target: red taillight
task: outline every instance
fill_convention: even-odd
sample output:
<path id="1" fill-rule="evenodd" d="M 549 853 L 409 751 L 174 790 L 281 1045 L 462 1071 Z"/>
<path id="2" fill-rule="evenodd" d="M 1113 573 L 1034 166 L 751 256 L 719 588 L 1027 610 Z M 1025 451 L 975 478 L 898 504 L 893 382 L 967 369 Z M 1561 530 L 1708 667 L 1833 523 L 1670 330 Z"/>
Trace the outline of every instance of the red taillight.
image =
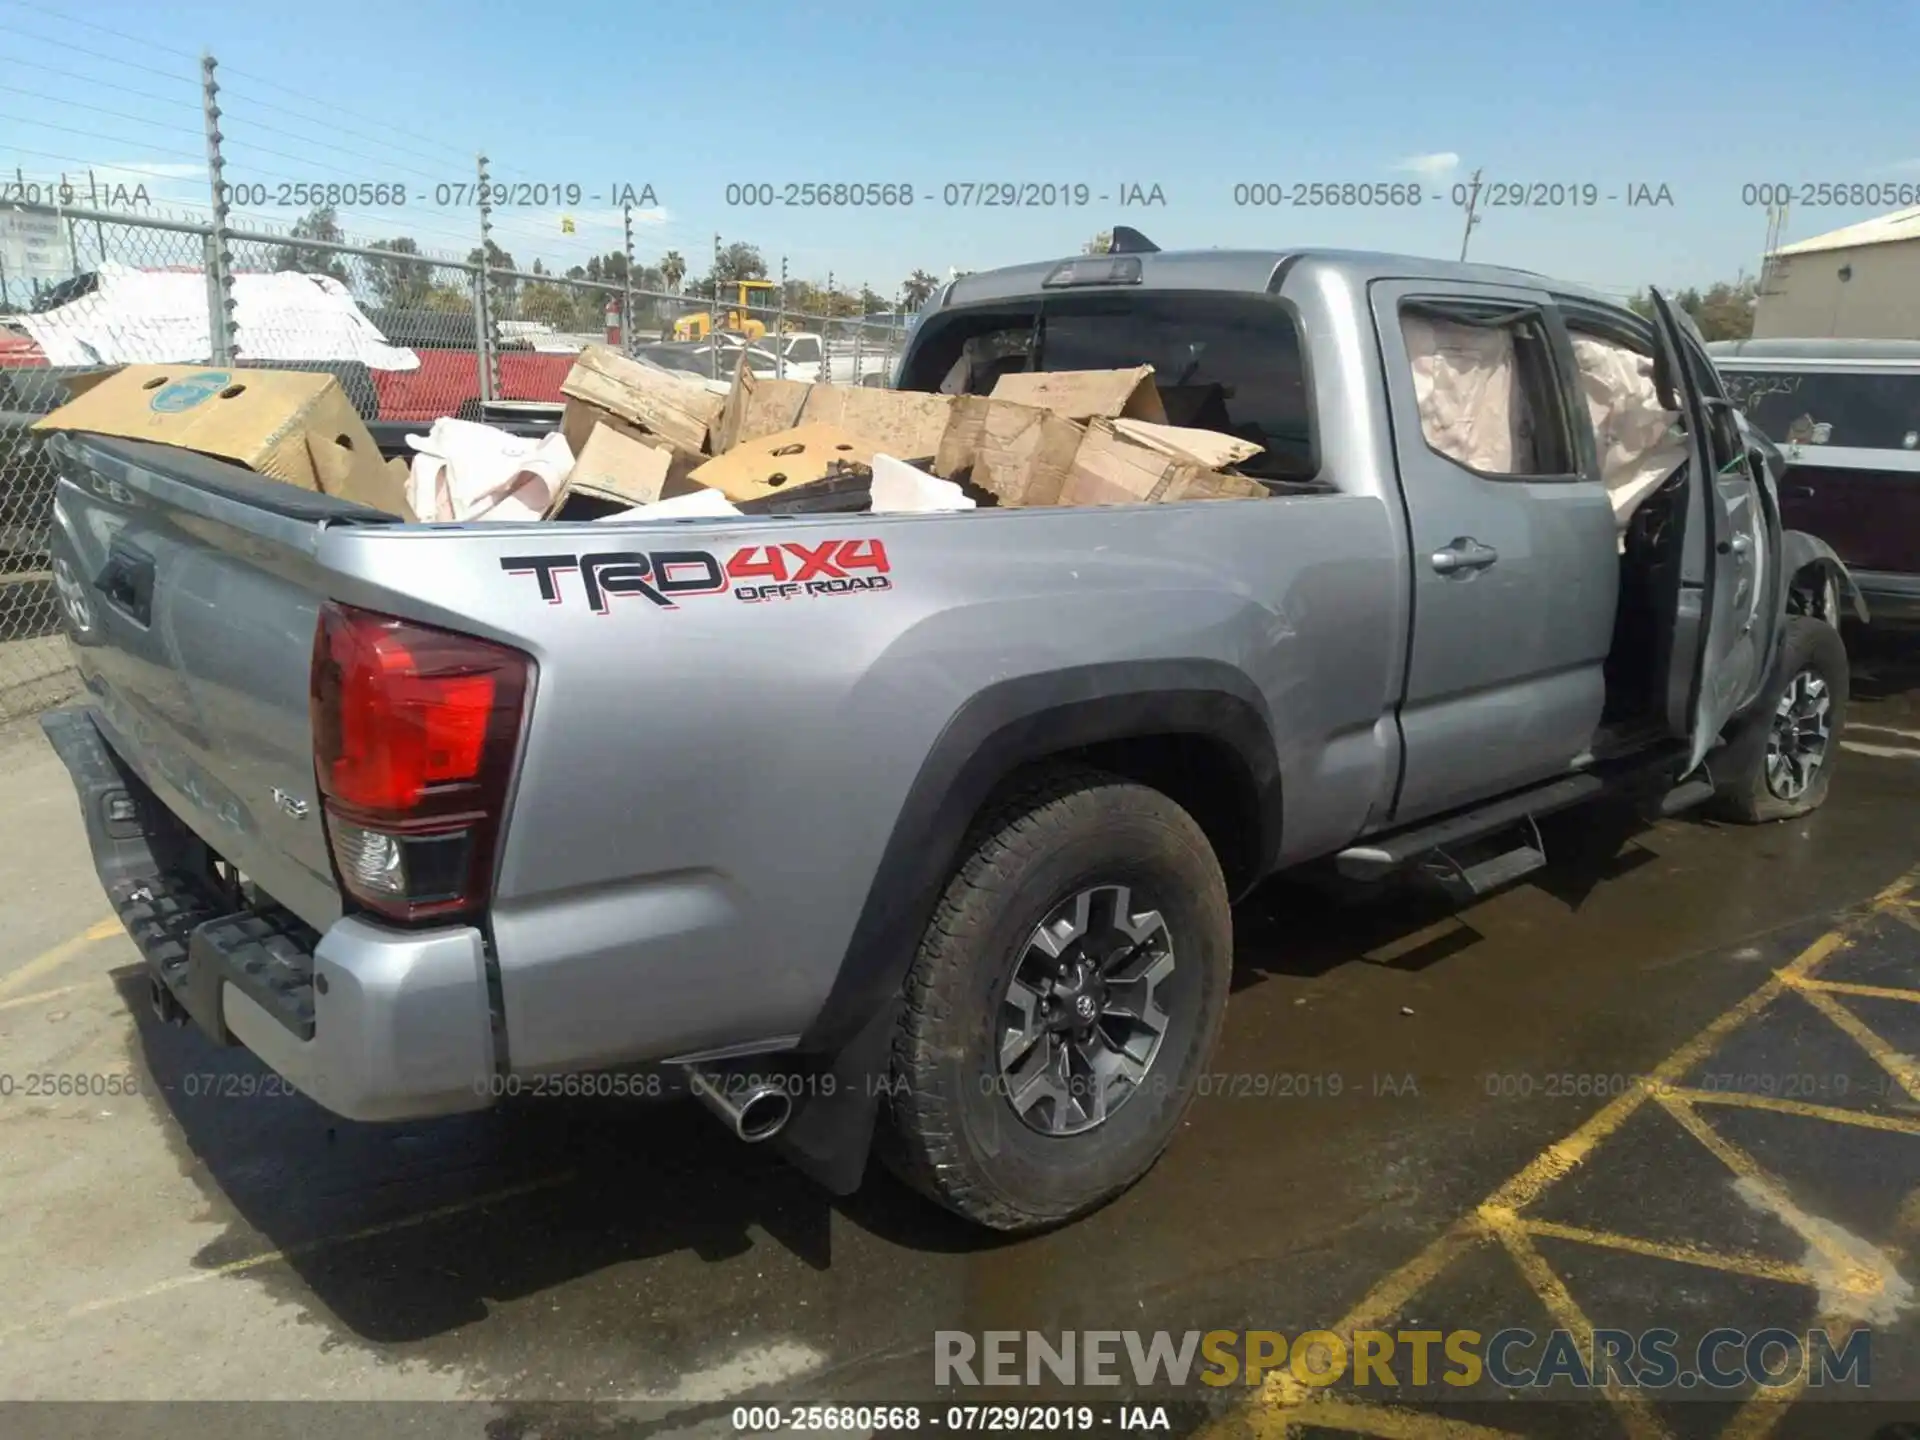
<path id="1" fill-rule="evenodd" d="M 525 655 L 487 641 L 329 602 L 321 609 L 312 665 L 311 709 L 317 774 L 335 866 L 345 892 L 393 919 L 444 917 L 485 905 L 530 668 Z"/>

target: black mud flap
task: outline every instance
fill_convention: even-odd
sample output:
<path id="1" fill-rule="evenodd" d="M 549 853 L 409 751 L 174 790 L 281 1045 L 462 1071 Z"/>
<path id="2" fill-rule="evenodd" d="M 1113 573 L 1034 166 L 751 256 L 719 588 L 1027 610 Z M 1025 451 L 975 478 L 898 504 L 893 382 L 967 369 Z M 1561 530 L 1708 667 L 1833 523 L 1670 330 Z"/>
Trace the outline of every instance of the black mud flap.
<path id="1" fill-rule="evenodd" d="M 872 1148 L 880 1102 L 885 1089 L 891 1040 L 898 1013 L 898 1000 L 882 1006 L 840 1052 L 824 1063 L 817 1073 L 819 1082 L 796 1107 L 792 1117 L 771 1143 L 789 1162 L 832 1194 L 845 1196 L 861 1188 Z"/>

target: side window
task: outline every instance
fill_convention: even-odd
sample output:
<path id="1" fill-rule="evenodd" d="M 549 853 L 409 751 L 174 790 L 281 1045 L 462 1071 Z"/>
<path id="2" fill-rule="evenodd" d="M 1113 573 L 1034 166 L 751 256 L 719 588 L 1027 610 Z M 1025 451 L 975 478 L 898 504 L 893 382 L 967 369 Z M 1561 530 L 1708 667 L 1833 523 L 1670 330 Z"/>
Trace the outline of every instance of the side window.
<path id="1" fill-rule="evenodd" d="M 1401 320 L 1425 442 L 1438 454 L 1480 474 L 1495 477 L 1576 476 L 1579 470 L 1546 325 L 1537 310 L 1529 308 L 1485 308 L 1434 302 L 1403 305 Z"/>
<path id="2" fill-rule="evenodd" d="M 820 349 L 819 342 L 811 336 L 796 338 L 790 344 L 786 358 L 794 363 L 817 363 L 820 359 Z"/>
<path id="3" fill-rule="evenodd" d="M 1821 445 L 1874 449 L 1920 450 L 1920 374 L 1874 374 L 1834 371 L 1744 371 L 1723 369 L 1727 389 L 1754 425 L 1778 444 Z"/>

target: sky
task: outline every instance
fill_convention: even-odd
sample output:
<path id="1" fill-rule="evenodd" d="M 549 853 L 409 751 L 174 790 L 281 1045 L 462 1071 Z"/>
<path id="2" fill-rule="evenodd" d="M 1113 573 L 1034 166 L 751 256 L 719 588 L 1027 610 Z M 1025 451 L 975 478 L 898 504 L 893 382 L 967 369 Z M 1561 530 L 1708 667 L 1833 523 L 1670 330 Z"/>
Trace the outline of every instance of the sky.
<path id="1" fill-rule="evenodd" d="M 1458 256 L 1465 222 L 1455 194 L 1478 170 L 1486 201 L 1513 199 L 1515 181 L 1533 204 L 1483 204 L 1469 254 L 1626 294 L 1644 285 L 1701 286 L 1757 270 L 1767 237 L 1763 185 L 1792 192 L 1784 239 L 1801 239 L 1920 200 L 1920 6 L 1883 0 L 1843 5 L 1685 0 L 1586 7 L 1375 3 L 984 0 L 939 5 L 738 1 L 714 8 L 587 0 L 537 7 L 487 0 L 277 5 L 258 0 L 0 1 L 0 196 L 91 168 L 111 185 L 144 184 L 155 212 L 204 213 L 207 192 L 198 56 L 218 57 L 228 181 L 266 189 L 239 221 L 269 229 L 298 219 L 293 182 L 406 185 L 406 205 L 341 207 L 341 222 L 356 241 L 412 234 L 425 249 L 463 255 L 478 242 L 479 214 L 446 187 L 473 184 L 477 152 L 524 203 L 495 209 L 495 237 L 518 261 L 560 268 L 622 244 L 617 185 L 638 196 L 634 249 L 645 263 L 672 247 L 703 273 L 717 236 L 758 246 L 775 273 L 891 293 L 917 267 L 939 275 L 1070 254 L 1113 223 L 1131 224 L 1164 248 L 1336 246 Z M 803 183 L 896 186 L 912 205 L 822 207 L 781 203 Z M 1820 204 L 1800 186 L 1877 186 L 1878 204 Z M 1352 185 L 1346 204 L 1291 203 L 1308 184 Z M 730 203 L 729 187 L 771 186 L 775 204 Z M 987 207 L 977 200 L 1005 185 L 1040 203 Z M 540 185 L 579 188 L 577 201 L 541 204 Z"/>

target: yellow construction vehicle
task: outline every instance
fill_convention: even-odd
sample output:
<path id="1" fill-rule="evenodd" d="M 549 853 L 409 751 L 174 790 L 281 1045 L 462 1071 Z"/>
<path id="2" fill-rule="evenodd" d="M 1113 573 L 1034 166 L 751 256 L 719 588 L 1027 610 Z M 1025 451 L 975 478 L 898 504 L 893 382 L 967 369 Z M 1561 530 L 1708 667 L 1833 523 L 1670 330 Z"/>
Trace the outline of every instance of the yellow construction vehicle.
<path id="1" fill-rule="evenodd" d="M 776 282 L 769 280 L 743 280 L 733 282 L 736 293 L 734 303 L 738 308 L 729 310 L 725 317 L 724 330 L 757 340 L 766 334 L 768 327 L 764 321 L 748 312 L 751 306 L 765 311 L 773 309 Z M 674 325 L 674 339 L 684 341 L 705 339 L 714 327 L 710 312 L 698 312 L 680 318 Z"/>

